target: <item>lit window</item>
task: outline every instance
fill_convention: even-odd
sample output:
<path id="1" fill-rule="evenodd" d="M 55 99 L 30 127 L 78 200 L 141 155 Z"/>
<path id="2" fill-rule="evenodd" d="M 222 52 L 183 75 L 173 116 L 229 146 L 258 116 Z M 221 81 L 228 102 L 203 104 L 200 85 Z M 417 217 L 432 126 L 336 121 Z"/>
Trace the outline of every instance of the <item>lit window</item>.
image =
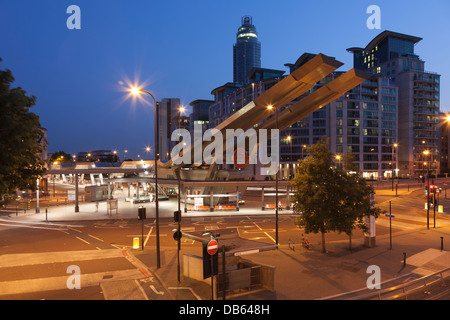
<path id="1" fill-rule="evenodd" d="M 257 35 L 254 33 L 241 33 L 243 34 L 239 34 L 238 37 L 238 38 L 245 37 L 252 37 L 257 38 Z"/>

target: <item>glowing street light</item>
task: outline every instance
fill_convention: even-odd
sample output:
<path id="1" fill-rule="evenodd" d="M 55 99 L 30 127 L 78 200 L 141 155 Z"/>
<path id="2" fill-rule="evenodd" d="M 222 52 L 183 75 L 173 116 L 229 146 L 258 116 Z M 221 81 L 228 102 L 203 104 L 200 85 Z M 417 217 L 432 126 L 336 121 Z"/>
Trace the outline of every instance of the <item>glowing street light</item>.
<path id="1" fill-rule="evenodd" d="M 154 126 L 155 160 L 155 204 L 156 226 L 156 240 L 157 262 L 157 268 L 160 268 L 160 245 L 159 224 L 159 210 L 158 187 L 158 173 L 157 166 L 158 168 L 157 161 L 158 149 L 157 145 L 158 137 L 158 133 L 156 125 L 157 121 L 157 106 L 156 101 L 153 95 L 149 92 L 141 89 L 137 87 L 130 88 L 130 93 L 135 96 L 139 96 L 141 93 L 145 93 L 149 95 L 153 100 L 154 114 Z"/>
<path id="2" fill-rule="evenodd" d="M 397 162 L 394 162 L 394 154 L 395 148 L 398 148 L 398 144 L 396 143 L 395 142 L 392 146 L 392 179 L 392 192 L 394 189 L 394 178 L 396 177 L 396 173 L 397 167 L 398 167 Z M 394 163 L 396 164 L 395 167 L 395 171 L 393 167 Z M 398 160 L 398 154 L 397 157 L 396 161 L 399 161 Z"/>
<path id="3" fill-rule="evenodd" d="M 279 164 L 277 164 L 276 177 L 276 202 L 275 206 L 276 220 L 276 237 L 275 241 L 278 246 L 278 212 L 279 208 L 278 203 L 278 184 L 279 166 L 280 168 Z M 276 124 L 276 128 L 278 131 L 278 110 L 273 105 L 269 105 L 265 108 L 270 111 L 275 108 Z M 279 152 L 279 150 L 276 151 Z"/>

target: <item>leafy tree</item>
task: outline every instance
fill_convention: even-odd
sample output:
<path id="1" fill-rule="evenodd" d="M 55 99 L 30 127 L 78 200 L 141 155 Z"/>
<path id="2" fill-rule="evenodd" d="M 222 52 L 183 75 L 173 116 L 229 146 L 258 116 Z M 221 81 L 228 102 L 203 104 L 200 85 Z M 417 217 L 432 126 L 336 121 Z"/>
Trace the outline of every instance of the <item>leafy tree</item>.
<path id="1" fill-rule="evenodd" d="M 322 138 L 317 144 L 307 148 L 308 155 L 305 160 L 301 161 L 296 175 L 291 184 L 297 187 L 293 197 L 294 211 L 301 216 L 297 221 L 300 227 L 304 227 L 306 233 L 322 233 L 322 251 L 326 253 L 325 234 L 329 232 L 345 232 L 350 236 L 356 226 L 365 231 L 364 216 L 369 215 L 377 215 L 380 210 L 371 208 L 370 203 L 370 195 L 373 191 L 372 187 L 366 184 L 364 179 L 360 178 L 359 173 L 347 173 L 346 168 L 357 169 L 351 165 L 351 157 L 344 160 L 344 169 L 336 168 L 333 155 L 329 149 L 327 139 Z"/>
<path id="2" fill-rule="evenodd" d="M 52 163 L 56 161 L 62 163 L 71 163 L 72 161 L 72 156 L 63 151 L 59 151 L 54 153 L 53 153 L 49 160 L 51 164 Z"/>
<path id="3" fill-rule="evenodd" d="M 28 97 L 23 89 L 19 87 L 15 88 L 11 88 L 11 83 L 15 80 L 10 70 L 0 70 L 0 205 L 4 205 L 15 193 L 16 189 L 25 190 L 36 190 L 36 180 L 45 173 L 44 163 L 41 159 L 42 147 L 40 143 L 43 133 L 38 116 L 30 111 L 36 100 L 34 96 Z"/>

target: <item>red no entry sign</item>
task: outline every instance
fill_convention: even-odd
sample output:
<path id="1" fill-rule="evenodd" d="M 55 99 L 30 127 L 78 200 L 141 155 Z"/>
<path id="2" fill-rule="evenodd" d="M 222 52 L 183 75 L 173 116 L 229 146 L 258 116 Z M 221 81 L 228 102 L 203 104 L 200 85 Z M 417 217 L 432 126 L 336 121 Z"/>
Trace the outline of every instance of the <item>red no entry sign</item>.
<path id="1" fill-rule="evenodd" d="M 213 239 L 207 245 L 207 251 L 209 255 L 215 255 L 217 253 L 218 249 L 218 243 L 217 241 Z"/>
<path id="2" fill-rule="evenodd" d="M 244 148 L 239 148 L 237 149 L 236 149 L 233 156 L 234 164 L 237 168 L 244 168 L 245 166 L 248 162 L 248 156 Z"/>

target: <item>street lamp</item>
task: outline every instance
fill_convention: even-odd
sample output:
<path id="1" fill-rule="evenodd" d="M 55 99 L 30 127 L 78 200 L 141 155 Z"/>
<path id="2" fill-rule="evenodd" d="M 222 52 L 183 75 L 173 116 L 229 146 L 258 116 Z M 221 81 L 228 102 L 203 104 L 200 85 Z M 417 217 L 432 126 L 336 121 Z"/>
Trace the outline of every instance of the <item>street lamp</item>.
<path id="1" fill-rule="evenodd" d="M 157 163 L 158 159 L 158 149 L 157 140 L 158 142 L 157 133 L 158 133 L 157 128 L 157 106 L 156 101 L 154 97 L 150 92 L 140 89 L 136 87 L 130 89 L 131 93 L 136 96 L 142 93 L 146 93 L 151 97 L 153 101 L 154 111 L 154 139 L 155 147 L 154 145 L 155 151 L 155 166 L 154 164 L 155 172 L 155 205 L 156 227 L 156 240 L 157 262 L 157 268 L 160 268 L 160 246 L 159 223 L 159 210 L 158 187 L 158 167 Z"/>
<path id="2" fill-rule="evenodd" d="M 276 178 L 276 202 L 275 206 L 276 224 L 276 244 L 278 245 L 278 200 L 278 185 L 279 163 L 277 163 Z M 276 128 L 278 132 L 278 109 L 272 105 L 268 105 L 267 108 L 270 112 L 273 109 L 275 109 L 276 123 Z M 279 150 L 276 150 L 276 152 L 279 152 Z"/>
<path id="3" fill-rule="evenodd" d="M 292 146 L 293 140 L 292 142 L 292 138 L 289 134 L 289 136 L 287 136 L 287 140 L 289 141 L 290 147 L 290 151 L 289 162 L 293 162 Z M 290 168 L 290 164 L 288 164 L 288 179 L 292 178 L 291 177 Z M 293 172 L 294 170 L 294 163 L 293 165 Z"/>
<path id="4" fill-rule="evenodd" d="M 392 175 L 392 192 L 394 189 L 394 180 L 396 176 L 395 170 L 396 170 L 397 169 L 397 165 L 396 165 L 395 165 L 395 169 L 393 167 L 394 167 L 394 163 L 396 164 L 397 163 L 394 160 L 394 151 L 398 146 L 397 142 L 392 145 Z M 398 161 L 398 157 L 397 155 L 397 159 Z"/>
<path id="5" fill-rule="evenodd" d="M 341 156 L 340 155 L 336 155 L 336 159 L 338 160 L 338 167 L 340 170 L 340 164 Z"/>
<path id="6" fill-rule="evenodd" d="M 431 161 L 428 161 L 427 176 L 427 188 L 428 192 L 426 196 L 427 196 L 427 229 L 429 229 L 429 208 L 430 204 L 429 199 L 430 188 L 429 181 L 429 162 Z M 426 156 L 430 154 L 430 151 L 428 150 L 424 150 L 423 152 L 424 156 Z M 427 162 L 423 162 L 425 163 L 422 165 L 426 166 L 427 164 Z"/>
<path id="7" fill-rule="evenodd" d="M 307 146 L 306 145 L 302 145 L 301 149 L 302 147 L 301 151 L 302 149 L 302 160 L 304 160 L 304 156 L 303 151 Z"/>

